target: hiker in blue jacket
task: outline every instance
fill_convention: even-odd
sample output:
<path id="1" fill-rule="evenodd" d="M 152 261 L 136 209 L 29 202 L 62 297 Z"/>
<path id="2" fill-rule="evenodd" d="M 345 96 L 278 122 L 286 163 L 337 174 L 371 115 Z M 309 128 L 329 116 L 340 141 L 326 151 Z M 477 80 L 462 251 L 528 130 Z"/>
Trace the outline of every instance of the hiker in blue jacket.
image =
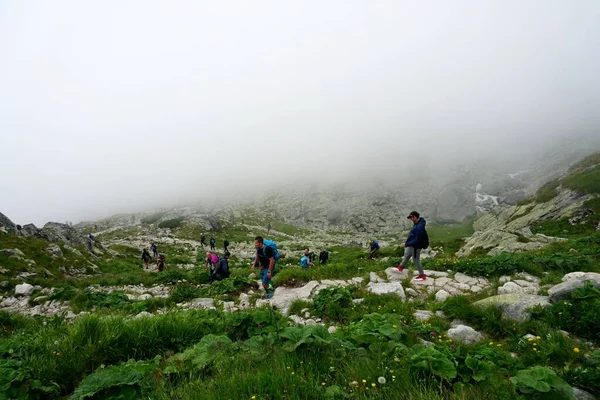
<path id="1" fill-rule="evenodd" d="M 374 259 L 376 255 L 380 249 L 380 246 L 377 240 L 373 240 L 369 242 L 370 250 L 368 257 L 370 259 Z"/>
<path id="2" fill-rule="evenodd" d="M 421 250 L 429 247 L 429 240 L 426 229 L 426 223 L 425 219 L 421 218 L 419 212 L 413 211 L 406 217 L 411 220 L 414 224 L 404 245 L 405 251 L 403 260 L 400 265 L 397 266 L 398 271 L 401 273 L 411 257 L 420 274 L 413 279 L 417 281 L 422 281 L 426 280 L 426 276 L 423 270 L 422 264 L 420 262 L 420 256 Z"/>

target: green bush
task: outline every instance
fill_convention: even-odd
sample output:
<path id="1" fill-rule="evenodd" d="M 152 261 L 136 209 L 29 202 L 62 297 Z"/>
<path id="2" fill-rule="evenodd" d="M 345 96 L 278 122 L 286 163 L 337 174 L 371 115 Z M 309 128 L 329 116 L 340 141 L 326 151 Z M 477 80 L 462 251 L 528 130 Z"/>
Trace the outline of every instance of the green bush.
<path id="1" fill-rule="evenodd" d="M 560 183 L 559 183 L 558 179 L 556 179 L 546 183 L 541 187 L 538 190 L 535 195 L 535 201 L 538 203 L 544 203 L 550 201 L 558 195 L 558 191 L 557 189 Z"/>
<path id="2" fill-rule="evenodd" d="M 178 285 L 172 290 L 170 297 L 174 303 L 179 303 L 201 297 L 203 297 L 203 293 L 202 289 L 192 285 L 186 284 Z"/>
<path id="3" fill-rule="evenodd" d="M 553 303 L 551 307 L 542 309 L 538 309 L 532 314 L 534 318 L 541 320 L 558 329 L 566 330 L 579 336 L 600 342 L 600 320 L 598 317 L 600 314 L 600 291 L 588 282 L 586 282 L 585 286 L 574 291 L 570 300 Z"/>
<path id="4" fill-rule="evenodd" d="M 178 217 L 176 218 L 175 218 L 163 221 L 158 224 L 159 229 L 160 228 L 169 228 L 173 229 L 177 228 L 181 226 L 181 224 L 185 218 L 183 217 Z"/>
<path id="5" fill-rule="evenodd" d="M 340 322 L 346 320 L 350 313 L 352 306 L 352 297 L 350 289 L 338 286 L 320 290 L 313 300 L 314 304 L 314 309 L 319 317 Z"/>

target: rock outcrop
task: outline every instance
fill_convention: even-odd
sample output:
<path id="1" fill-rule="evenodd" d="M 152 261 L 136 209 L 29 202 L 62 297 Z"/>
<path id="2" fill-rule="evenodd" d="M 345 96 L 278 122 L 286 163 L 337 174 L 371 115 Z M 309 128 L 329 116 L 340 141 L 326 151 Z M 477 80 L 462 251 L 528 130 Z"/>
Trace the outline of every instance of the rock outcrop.
<path id="1" fill-rule="evenodd" d="M 550 305 L 549 297 L 528 294 L 516 293 L 509 294 L 503 294 L 491 297 L 478 301 L 472 304 L 479 306 L 488 306 L 492 305 L 500 307 L 503 311 L 503 317 L 516 321 L 521 322 L 528 321 L 531 315 L 529 311 L 532 308 L 538 306 L 546 307 Z"/>

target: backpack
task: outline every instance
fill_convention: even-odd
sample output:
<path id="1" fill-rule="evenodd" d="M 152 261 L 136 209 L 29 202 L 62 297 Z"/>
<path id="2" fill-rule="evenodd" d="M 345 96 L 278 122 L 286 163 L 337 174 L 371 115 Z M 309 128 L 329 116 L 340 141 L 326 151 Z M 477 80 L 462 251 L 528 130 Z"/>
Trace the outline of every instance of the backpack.
<path id="1" fill-rule="evenodd" d="M 379 249 L 380 247 L 380 246 L 377 240 L 375 240 L 372 244 L 372 245 L 375 249 Z"/>
<path id="2" fill-rule="evenodd" d="M 230 273 L 227 260 L 225 258 L 221 258 L 219 262 L 219 267 L 221 271 L 221 274 L 223 278 L 226 278 L 230 276 Z"/>
<path id="3" fill-rule="evenodd" d="M 422 249 L 427 249 L 429 246 L 429 238 L 426 230 L 424 230 L 424 234 L 423 238 Z"/>
<path id="4" fill-rule="evenodd" d="M 216 240 L 213 238 L 211 238 L 210 241 L 211 244 L 215 244 Z"/>
<path id="5" fill-rule="evenodd" d="M 264 247 L 270 247 L 274 252 L 274 257 L 276 263 L 279 260 L 280 256 L 279 251 L 278 251 L 276 242 L 267 239 L 263 240 Z M 263 255 L 265 255 L 265 251 L 263 248 Z"/>

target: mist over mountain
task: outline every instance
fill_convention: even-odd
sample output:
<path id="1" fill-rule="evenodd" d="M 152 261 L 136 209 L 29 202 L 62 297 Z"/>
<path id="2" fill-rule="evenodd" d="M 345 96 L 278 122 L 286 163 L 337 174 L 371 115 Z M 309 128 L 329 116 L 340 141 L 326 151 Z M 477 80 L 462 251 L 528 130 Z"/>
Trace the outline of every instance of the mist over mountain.
<path id="1" fill-rule="evenodd" d="M 0 8 L 0 124 L 2 187 L 0 209 L 19 222 L 74 221 L 100 218 L 117 213 L 148 211 L 156 208 L 194 205 L 219 206 L 224 202 L 254 200 L 266 192 L 310 192 L 312 187 L 346 184 L 370 193 L 388 184 L 405 195 L 402 207 L 421 205 L 438 217 L 440 196 L 462 202 L 460 192 L 472 200 L 476 186 L 493 176 L 556 165 L 598 148 L 600 92 L 597 24 L 600 8 L 597 2 L 534 1 L 525 6 L 502 2 L 409 5 L 396 2 L 369 4 L 337 2 L 318 4 L 268 2 L 260 8 L 239 1 L 225 5 L 190 1 L 168 6 L 156 1 L 127 3 L 116 9 L 103 3 L 59 1 L 31 8 L 18 2 L 4 2 Z M 532 185 L 543 182 L 545 175 L 536 173 Z M 425 192 L 414 191 L 416 179 Z"/>

